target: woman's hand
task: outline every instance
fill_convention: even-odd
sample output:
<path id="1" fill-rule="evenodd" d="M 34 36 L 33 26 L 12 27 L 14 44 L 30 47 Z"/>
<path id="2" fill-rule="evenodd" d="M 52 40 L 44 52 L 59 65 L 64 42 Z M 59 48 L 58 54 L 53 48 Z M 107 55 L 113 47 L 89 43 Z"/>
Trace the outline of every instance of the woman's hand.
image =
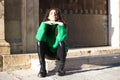
<path id="1" fill-rule="evenodd" d="M 63 22 L 56 21 L 56 22 L 49 21 L 45 21 L 46 24 L 52 25 L 53 24 L 64 25 Z"/>
<path id="2" fill-rule="evenodd" d="M 59 25 L 64 25 L 63 22 L 54 22 Z"/>

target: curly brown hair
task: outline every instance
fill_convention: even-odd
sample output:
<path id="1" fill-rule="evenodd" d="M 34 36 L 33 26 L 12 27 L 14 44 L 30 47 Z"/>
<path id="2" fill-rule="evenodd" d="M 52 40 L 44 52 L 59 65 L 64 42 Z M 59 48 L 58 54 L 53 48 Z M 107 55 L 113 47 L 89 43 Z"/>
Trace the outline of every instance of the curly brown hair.
<path id="1" fill-rule="evenodd" d="M 60 9 L 56 8 L 52 8 L 48 10 L 47 11 L 44 18 L 43 17 L 43 21 L 49 21 L 48 17 L 51 10 L 55 10 L 57 14 L 58 18 L 57 21 L 63 22 L 65 24 L 67 23 L 65 22 L 63 14 L 62 14 Z"/>

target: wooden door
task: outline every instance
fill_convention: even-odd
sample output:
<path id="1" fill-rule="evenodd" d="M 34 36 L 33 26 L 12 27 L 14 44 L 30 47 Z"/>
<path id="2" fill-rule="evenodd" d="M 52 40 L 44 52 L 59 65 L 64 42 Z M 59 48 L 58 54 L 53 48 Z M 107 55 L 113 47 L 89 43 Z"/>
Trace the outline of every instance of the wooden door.
<path id="1" fill-rule="evenodd" d="M 36 42 L 37 42 L 35 38 L 35 37 L 37 30 L 37 29 L 39 25 L 39 0 L 23 0 L 23 5 L 24 3 L 23 8 L 23 15 L 22 13 L 23 17 L 22 18 L 23 22 L 22 20 L 23 28 L 22 26 L 23 38 L 22 36 L 23 44 L 23 52 L 26 53 L 24 52 L 31 53 L 36 52 L 36 46 L 37 48 L 36 44 L 37 46 Z"/>
<path id="2" fill-rule="evenodd" d="M 40 22 L 41 22 L 43 17 L 46 10 L 52 7 L 56 7 L 61 9 L 65 15 L 66 20 L 68 28 L 68 36 L 67 41 L 68 43 L 70 48 L 88 47 L 102 46 L 106 46 L 108 42 L 108 15 L 107 6 L 108 1 L 106 0 L 39 0 L 39 10 Z"/>

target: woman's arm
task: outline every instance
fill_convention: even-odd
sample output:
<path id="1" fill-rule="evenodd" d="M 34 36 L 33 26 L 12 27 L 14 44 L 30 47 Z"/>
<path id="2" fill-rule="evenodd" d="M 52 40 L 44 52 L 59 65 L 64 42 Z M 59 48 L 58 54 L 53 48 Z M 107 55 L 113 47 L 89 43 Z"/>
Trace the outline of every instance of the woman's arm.
<path id="1" fill-rule="evenodd" d="M 58 30 L 58 33 L 56 37 L 56 40 L 53 46 L 55 48 L 58 46 L 59 42 L 66 40 L 67 36 L 67 30 L 63 24 L 57 26 Z"/>
<path id="2" fill-rule="evenodd" d="M 43 34 L 45 33 L 47 24 L 45 22 L 41 22 L 40 26 L 39 27 L 36 35 L 36 39 L 39 41 L 45 41 L 46 40 L 46 36 Z"/>

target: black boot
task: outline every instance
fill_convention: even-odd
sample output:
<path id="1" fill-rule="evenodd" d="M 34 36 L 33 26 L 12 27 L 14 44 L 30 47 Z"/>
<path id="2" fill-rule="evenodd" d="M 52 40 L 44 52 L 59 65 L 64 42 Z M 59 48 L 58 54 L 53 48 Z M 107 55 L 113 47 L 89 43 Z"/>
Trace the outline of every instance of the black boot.
<path id="1" fill-rule="evenodd" d="M 47 73 L 46 72 L 45 66 L 45 62 L 39 64 L 41 64 L 40 72 L 39 70 L 38 76 L 42 77 L 46 77 Z"/>
<path id="2" fill-rule="evenodd" d="M 61 76 L 65 75 L 65 71 L 64 68 L 65 64 L 66 56 L 65 43 L 64 42 L 60 42 L 58 48 L 57 54 L 60 60 L 59 61 L 59 65 L 57 71 L 57 73 L 56 74 L 60 76 Z"/>
<path id="3" fill-rule="evenodd" d="M 57 71 L 56 75 L 60 76 L 64 76 L 65 75 L 64 64 L 65 63 L 61 63 L 60 62 L 59 67 Z"/>
<path id="4" fill-rule="evenodd" d="M 37 46 L 38 54 L 40 65 L 41 65 L 40 70 L 38 74 L 38 76 L 42 77 L 46 77 L 47 72 L 46 74 L 46 72 L 45 59 L 44 46 L 44 42 L 38 42 Z"/>

